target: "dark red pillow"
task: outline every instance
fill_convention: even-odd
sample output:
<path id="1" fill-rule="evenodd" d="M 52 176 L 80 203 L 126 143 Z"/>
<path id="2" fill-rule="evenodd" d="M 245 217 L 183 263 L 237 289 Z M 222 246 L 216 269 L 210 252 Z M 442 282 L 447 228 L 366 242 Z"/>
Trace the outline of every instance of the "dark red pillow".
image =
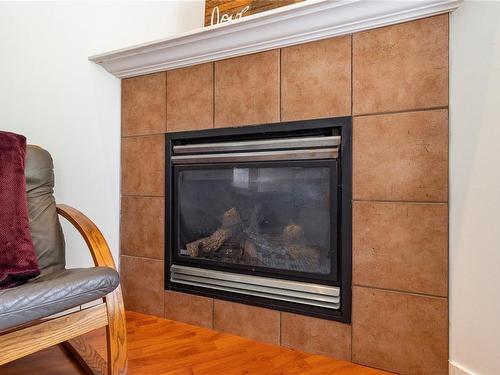
<path id="1" fill-rule="evenodd" d="M 12 287 L 25 283 L 28 279 L 38 276 L 40 272 L 30 232 L 24 171 L 26 150 L 26 137 L 17 134 L 0 131 L 0 289 Z"/>

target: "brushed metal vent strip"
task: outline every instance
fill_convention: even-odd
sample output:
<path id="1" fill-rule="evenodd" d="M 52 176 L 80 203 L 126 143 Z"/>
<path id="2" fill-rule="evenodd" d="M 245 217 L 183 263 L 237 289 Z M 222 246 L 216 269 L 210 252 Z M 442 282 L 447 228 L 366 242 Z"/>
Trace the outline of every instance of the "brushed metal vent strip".
<path id="1" fill-rule="evenodd" d="M 256 285 L 219 280 L 180 274 L 175 274 L 172 278 L 173 281 L 178 282 L 188 281 L 189 282 L 195 282 L 207 285 L 214 285 L 231 288 L 274 295 L 275 296 L 280 296 L 284 294 L 289 297 L 328 303 L 340 303 L 340 297 L 331 297 L 314 294 L 310 294 L 302 292 L 296 292 L 278 288 L 264 287 Z"/>
<path id="2" fill-rule="evenodd" d="M 270 295 L 266 293 L 257 292 L 257 291 L 240 290 L 236 288 L 226 287 L 221 286 L 217 285 L 207 285 L 203 283 L 192 282 L 183 280 L 177 281 L 171 278 L 171 281 L 183 284 L 195 286 L 220 290 L 230 292 L 243 294 L 272 299 L 279 300 L 301 304 L 315 306 L 332 309 L 340 309 L 340 303 L 327 303 L 290 297 L 277 295 Z"/>
<path id="3" fill-rule="evenodd" d="M 203 277 L 213 279 L 249 284 L 282 289 L 293 291 L 336 297 L 340 297 L 340 287 L 332 286 L 294 281 L 278 279 L 251 275 L 247 275 L 209 269 L 205 269 L 187 266 L 175 265 L 171 265 L 171 274 L 180 274 Z"/>
<path id="4" fill-rule="evenodd" d="M 328 148 L 322 149 L 317 149 L 290 150 L 282 151 L 249 152 L 239 153 L 213 154 L 181 155 L 171 156 L 172 164 L 191 164 L 204 163 L 227 162 L 241 162 L 264 161 L 281 161 L 319 159 L 333 159 L 338 157 L 338 148 Z"/>
<path id="5" fill-rule="evenodd" d="M 185 145 L 173 145 L 174 154 L 187 154 L 194 153 L 198 154 L 202 153 L 225 152 L 268 150 L 290 149 L 299 148 L 305 148 L 328 147 L 339 146 L 341 141 L 341 136 L 313 136 L 309 137 L 299 137 L 276 139 L 271 139 L 248 141 L 220 142 L 212 143 L 205 143 Z"/>

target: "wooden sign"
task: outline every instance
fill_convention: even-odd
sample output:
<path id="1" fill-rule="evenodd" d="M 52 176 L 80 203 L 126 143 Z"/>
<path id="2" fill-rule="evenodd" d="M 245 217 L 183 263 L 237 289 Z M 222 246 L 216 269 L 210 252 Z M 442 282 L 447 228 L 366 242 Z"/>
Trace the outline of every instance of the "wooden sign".
<path id="1" fill-rule="evenodd" d="M 284 6 L 304 1 L 305 0 L 205 0 L 205 26 L 209 26 L 218 24 L 241 18 L 242 17 L 262 12 Z"/>

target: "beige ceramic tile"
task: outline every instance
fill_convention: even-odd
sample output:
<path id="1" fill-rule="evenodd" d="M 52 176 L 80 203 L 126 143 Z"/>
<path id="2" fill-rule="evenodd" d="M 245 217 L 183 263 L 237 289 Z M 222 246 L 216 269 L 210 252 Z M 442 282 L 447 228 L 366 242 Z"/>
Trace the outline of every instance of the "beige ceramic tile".
<path id="1" fill-rule="evenodd" d="M 330 39 L 303 44 L 282 49 L 281 62 L 282 72 L 281 76 L 282 114 L 282 121 L 300 120 L 340 116 L 346 116 L 351 114 L 351 36 L 343 36 Z"/>
<path id="2" fill-rule="evenodd" d="M 448 14 L 437 16 L 353 34 L 353 114 L 367 114 L 448 106 Z"/>
<path id="3" fill-rule="evenodd" d="M 215 62 L 215 127 L 226 127 L 279 122 L 279 97 L 280 93 L 279 74 L 279 49 Z"/>
<path id="4" fill-rule="evenodd" d="M 213 328 L 213 299 L 205 297 L 189 294 L 172 291 L 165 291 L 165 316 L 166 318 L 208 328 Z"/>
<path id="5" fill-rule="evenodd" d="M 359 287 L 353 287 L 352 344 L 352 362 L 383 369 L 403 374 L 447 374 L 448 362 L 448 302 L 447 298 L 431 297 Z"/>
<path id="6" fill-rule="evenodd" d="M 139 256 L 160 259 L 164 259 L 164 212 L 165 200 L 161 197 L 145 197 L 123 196 L 121 202 L 120 248 L 123 255 Z"/>
<path id="7" fill-rule="evenodd" d="M 153 74 L 125 79 L 122 80 L 122 136 L 153 134 L 164 133 L 166 129 L 166 73 L 162 72 Z"/>
<path id="8" fill-rule="evenodd" d="M 120 276 L 124 299 L 125 307 L 128 310 L 149 314 L 160 317 L 164 317 L 164 261 L 144 258 L 133 257 L 122 255 L 120 266 Z"/>
<path id="9" fill-rule="evenodd" d="M 208 63 L 189 67 L 167 71 L 167 131 L 172 132 L 213 128 L 213 70 L 214 68 L 213 63 Z"/>
<path id="10" fill-rule="evenodd" d="M 354 202 L 353 207 L 353 284 L 435 295 L 447 296 L 448 280 L 448 204 L 377 203 L 371 202 Z"/>
<path id="11" fill-rule="evenodd" d="M 336 359 L 351 360 L 351 326 L 347 324 L 300 315 L 282 312 L 281 319 L 281 345 L 295 349 L 312 353 L 326 355 Z"/>
<path id="12" fill-rule="evenodd" d="M 137 195 L 160 196 L 164 196 L 164 181 L 165 159 L 164 153 L 165 145 L 165 137 L 161 135 L 147 136 L 122 138 L 122 188 L 122 195 Z"/>
<path id="13" fill-rule="evenodd" d="M 247 305 L 214 299 L 214 329 L 250 338 L 259 341 L 276 344 L 279 344 L 280 338 L 280 312 L 273 310 Z"/>
<path id="14" fill-rule="evenodd" d="M 353 199 L 413 201 L 447 201 L 448 197 L 448 117 L 447 110 L 434 110 L 383 115 L 355 117 L 353 131 Z"/>

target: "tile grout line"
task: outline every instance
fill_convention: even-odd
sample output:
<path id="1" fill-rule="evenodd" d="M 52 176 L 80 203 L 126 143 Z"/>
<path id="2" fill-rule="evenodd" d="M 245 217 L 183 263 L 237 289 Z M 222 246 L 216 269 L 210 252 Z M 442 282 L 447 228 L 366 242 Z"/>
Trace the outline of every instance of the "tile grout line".
<path id="1" fill-rule="evenodd" d="M 210 328 L 215 329 L 215 300 L 214 298 L 210 299 L 212 300 L 212 327 Z"/>
<path id="2" fill-rule="evenodd" d="M 353 111 L 354 107 L 353 82 L 352 83 L 353 73 L 351 66 L 351 116 L 354 118 L 360 118 L 374 116 L 392 115 L 399 114 L 419 112 L 433 111 L 440 110 L 449 110 L 449 105 L 443 106 L 420 108 L 411 108 L 395 111 L 387 111 L 359 114 L 354 114 Z M 153 133 L 146 133 L 121 135 L 121 139 L 137 138 L 142 137 L 147 137 L 160 136 L 164 135 L 170 132 L 166 131 L 165 132 Z M 215 94 L 216 89 L 215 74 L 215 62 L 213 68 L 213 87 L 213 128 L 216 128 L 215 123 L 215 109 L 216 105 Z M 281 75 L 282 73 L 280 68 L 280 109 L 279 113 L 280 119 L 280 123 L 282 120 L 282 103 L 281 80 Z M 280 65 L 281 63 L 281 48 L 280 50 Z"/>
<path id="3" fill-rule="evenodd" d="M 441 295 L 422 293 L 423 292 L 406 291 L 394 289 L 379 287 L 372 286 L 359 284 L 355 284 L 353 283 L 352 287 L 358 287 L 368 289 L 374 289 L 379 291 L 383 291 L 396 293 L 410 295 L 424 297 L 436 298 L 441 299 L 448 299 L 449 297 L 448 295 L 444 296 Z"/>
<path id="4" fill-rule="evenodd" d="M 282 115 L 283 107 L 282 100 L 283 102 L 282 93 L 282 70 L 283 72 L 282 63 L 282 48 L 280 48 L 279 51 L 279 66 L 278 64 L 279 72 L 279 118 L 279 122 L 282 122 Z"/>
<path id="5" fill-rule="evenodd" d="M 124 254 L 120 254 L 120 256 L 123 256 L 131 258 L 145 259 L 146 260 L 159 261 L 163 262 L 165 260 L 163 259 L 155 258 L 143 256 L 134 255 Z"/>
<path id="6" fill-rule="evenodd" d="M 151 133 L 132 134 L 125 135 L 121 135 L 121 139 L 137 138 L 144 137 L 165 136 L 164 135 L 170 132 L 167 131 L 163 131 L 165 132 Z M 165 122 L 165 126 L 166 128 L 166 124 Z"/>
<path id="7" fill-rule="evenodd" d="M 165 128 L 165 133 L 168 133 L 168 71 L 166 71 L 165 74 L 165 125 L 164 130 Z"/>
<path id="8" fill-rule="evenodd" d="M 450 202 L 446 201 L 424 201 L 402 200 L 392 200 L 370 199 L 357 199 L 353 198 L 352 201 L 354 203 L 358 202 L 363 203 L 387 203 L 408 204 L 431 204 L 440 205 L 447 204 Z"/>
<path id="9" fill-rule="evenodd" d="M 447 306 L 448 316 L 450 316 L 450 299 L 451 282 L 450 271 L 451 267 L 450 246 L 450 206 L 448 203 L 447 210 L 447 216 L 448 218 L 446 231 L 448 235 L 446 250 L 447 263 L 446 263 L 448 275 L 447 276 L 447 293 L 448 301 Z M 447 192 L 448 200 L 450 196 L 450 184 L 451 174 L 450 161 L 451 127 L 452 115 L 448 108 L 447 119 L 447 130 L 448 134 L 447 143 L 447 147 L 448 151 L 447 156 L 447 166 L 448 172 L 447 177 L 448 181 Z M 450 51 L 451 35 L 450 31 L 452 19 L 450 13 L 447 18 L 448 34 L 448 40 L 447 49 L 448 57 L 447 61 L 448 65 L 448 74 L 447 78 L 448 88 L 448 96 L 447 100 L 449 106 L 451 94 L 450 92 L 451 88 L 451 55 Z M 448 337 L 450 338 L 451 327 L 449 325 L 448 330 Z M 450 348 L 448 348 L 449 352 Z"/>
<path id="10" fill-rule="evenodd" d="M 126 198 L 130 197 L 133 198 L 166 198 L 166 196 L 164 195 L 150 195 L 132 194 L 123 194 L 122 192 L 121 197 L 121 198 L 125 197 Z"/>
<path id="11" fill-rule="evenodd" d="M 351 91 L 351 109 L 350 113 L 351 117 L 353 116 L 354 108 L 354 65 L 353 60 L 354 62 L 353 55 L 353 42 L 354 38 L 352 33 L 350 36 L 351 42 L 350 48 L 351 56 L 350 73 L 351 83 L 350 87 Z"/>
<path id="12" fill-rule="evenodd" d="M 163 271 L 163 284 L 161 290 L 162 290 L 161 294 L 162 298 L 162 310 L 163 314 L 162 315 L 165 320 L 166 318 L 165 299 L 166 295 L 165 295 L 166 290 L 164 289 L 165 281 L 165 274 L 164 267 L 162 267 Z M 163 264 L 165 263 L 163 262 L 162 262 Z"/>
<path id="13" fill-rule="evenodd" d="M 279 311 L 279 333 L 278 331 L 279 335 L 279 345 L 282 346 L 282 311 Z"/>
<path id="14" fill-rule="evenodd" d="M 447 105 L 445 106 L 428 107 L 424 108 L 405 109 L 394 111 L 386 111 L 369 113 L 357 114 L 352 114 L 352 117 L 358 117 L 379 116 L 383 115 L 400 114 L 406 113 L 421 112 L 439 110 L 447 109 L 450 107 Z"/>
<path id="15" fill-rule="evenodd" d="M 118 260 L 114 260 L 117 265 L 117 270 L 120 275 L 121 273 L 121 260 L 120 258 L 122 254 L 121 238 L 122 228 L 122 194 L 123 182 L 122 184 L 123 176 L 123 168 L 122 151 L 123 147 L 122 146 L 123 124 L 123 80 L 120 80 L 120 132 L 119 155 L 119 178 L 118 182 L 119 188 L 119 200 L 118 204 L 119 208 L 118 217 Z"/>
<path id="16" fill-rule="evenodd" d="M 216 62 L 212 62 L 212 96 L 213 94 L 212 103 L 212 112 L 213 110 L 212 119 L 212 128 L 215 128 L 216 107 L 216 71 L 215 66 Z"/>
<path id="17" fill-rule="evenodd" d="M 162 159 L 163 167 L 163 195 L 167 194 L 166 193 L 167 177 L 167 169 L 165 168 L 167 160 L 166 161 L 167 149 L 167 143 L 168 123 L 168 70 L 165 73 L 165 133 L 163 136 L 163 155 Z M 166 223 L 165 216 L 165 212 L 163 212 L 163 233 L 164 231 L 163 240 L 163 254 L 165 254 L 165 221 Z M 163 316 L 165 316 L 165 297 L 163 297 Z M 163 289 L 165 289 L 165 272 L 163 272 Z M 165 201 L 162 206 L 165 207 Z M 165 263 L 165 261 L 162 262 Z"/>
<path id="18" fill-rule="evenodd" d="M 351 77 L 351 109 L 350 114 L 352 119 L 353 113 L 354 107 L 354 61 L 353 54 L 354 36 L 352 33 L 350 36 L 351 46 L 350 44 L 351 59 L 350 63 Z M 350 359 L 352 362 L 353 354 L 353 318 L 352 320 L 353 314 L 352 308 L 353 306 L 352 273 L 352 259 L 351 262 L 351 304 L 350 302 L 351 307 L 350 328 Z M 352 120 L 351 121 L 351 132 L 353 132 L 352 125 Z M 351 244 L 351 259 L 352 257 L 352 246 Z M 352 187 L 352 175 L 351 177 L 351 189 Z M 354 201 L 351 194 L 351 201 Z M 351 228 L 352 226 L 352 217 L 351 219 Z M 352 202 L 351 204 L 351 212 L 352 210 Z M 351 158 L 352 160 L 352 153 Z"/>

